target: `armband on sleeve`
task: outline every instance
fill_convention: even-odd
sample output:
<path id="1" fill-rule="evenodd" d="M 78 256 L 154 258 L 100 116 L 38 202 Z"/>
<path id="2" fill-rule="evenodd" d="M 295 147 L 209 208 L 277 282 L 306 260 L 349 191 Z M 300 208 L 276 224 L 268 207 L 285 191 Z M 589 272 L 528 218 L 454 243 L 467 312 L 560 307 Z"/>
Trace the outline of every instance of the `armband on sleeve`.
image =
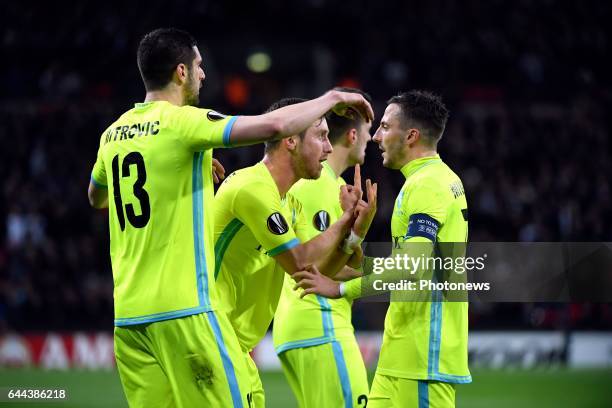
<path id="1" fill-rule="evenodd" d="M 404 238 L 406 239 L 414 237 L 424 237 L 436 243 L 437 238 L 437 234 L 441 224 L 436 219 L 426 214 L 418 213 L 416 214 L 412 214 L 409 218 L 409 222 L 406 234 Z"/>

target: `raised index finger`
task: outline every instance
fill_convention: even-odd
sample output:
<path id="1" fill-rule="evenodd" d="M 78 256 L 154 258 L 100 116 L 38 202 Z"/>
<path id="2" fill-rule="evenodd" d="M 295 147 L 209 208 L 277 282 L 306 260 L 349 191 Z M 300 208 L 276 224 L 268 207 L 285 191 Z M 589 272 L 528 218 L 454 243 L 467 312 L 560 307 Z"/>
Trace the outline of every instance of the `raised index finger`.
<path id="1" fill-rule="evenodd" d="M 358 164 L 356 164 L 354 168 L 354 186 L 360 190 L 362 185 L 361 182 L 360 165 Z"/>
<path id="2" fill-rule="evenodd" d="M 368 196 L 368 204 L 372 205 L 376 205 L 377 197 L 377 183 L 375 183 L 371 184 L 371 181 L 369 186 L 368 184 L 367 194 Z"/>

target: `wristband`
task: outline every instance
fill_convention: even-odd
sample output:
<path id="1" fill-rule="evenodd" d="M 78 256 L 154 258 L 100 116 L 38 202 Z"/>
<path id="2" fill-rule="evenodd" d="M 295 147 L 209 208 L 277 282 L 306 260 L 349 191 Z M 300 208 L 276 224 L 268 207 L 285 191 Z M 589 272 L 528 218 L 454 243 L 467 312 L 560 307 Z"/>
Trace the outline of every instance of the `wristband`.
<path id="1" fill-rule="evenodd" d="M 344 297 L 345 293 L 346 293 L 345 284 L 346 283 L 342 282 L 339 285 L 339 291 L 340 297 Z"/>
<path id="2" fill-rule="evenodd" d="M 363 238 L 359 236 L 351 229 L 351 231 L 350 235 L 346 238 L 345 239 L 341 248 L 343 252 L 344 252 L 348 254 L 353 254 L 356 247 L 360 246 L 363 241 Z"/>

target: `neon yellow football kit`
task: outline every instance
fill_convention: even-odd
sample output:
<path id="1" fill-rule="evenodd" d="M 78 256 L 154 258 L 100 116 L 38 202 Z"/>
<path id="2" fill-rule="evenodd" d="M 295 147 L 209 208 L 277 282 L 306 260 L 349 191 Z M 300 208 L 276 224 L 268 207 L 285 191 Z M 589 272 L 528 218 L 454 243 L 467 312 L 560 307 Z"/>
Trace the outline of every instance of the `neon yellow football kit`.
<path id="1" fill-rule="evenodd" d="M 354 335 L 354 331 L 351 321 L 351 311 L 352 301 L 345 299 L 327 299 L 321 296 L 307 296 L 300 300 L 299 292 L 293 290 L 295 283 L 291 277 L 286 274 L 281 297 L 274 319 L 273 336 L 275 349 L 280 358 L 285 375 L 296 397 L 300 408 L 321 407 L 352 407 L 365 406 L 369 388 L 364 362 Z M 302 210 L 307 221 L 307 239 L 311 239 L 325 230 L 342 216 L 342 210 L 339 199 L 340 189 L 345 183 L 341 177 L 337 177 L 326 161 L 319 179 L 313 180 L 300 180 L 289 191 L 302 205 Z"/>
<path id="2" fill-rule="evenodd" d="M 146 407 L 159 406 L 247 406 L 247 371 L 237 339 L 225 314 L 215 312 L 219 304 L 214 279 L 213 219 L 212 148 L 229 145 L 231 129 L 236 117 L 224 117 L 216 112 L 189 106 L 179 107 L 164 101 L 137 104 L 120 117 L 102 134 L 96 162 L 90 180 L 99 188 L 108 188 L 110 241 L 114 286 L 115 322 L 115 350 L 119 372 L 130 406 Z"/>
<path id="3" fill-rule="evenodd" d="M 441 292 L 433 291 L 431 301 L 394 301 L 394 292 L 391 293 L 391 302 L 386 316 L 383 342 L 375 378 L 371 389 L 368 407 L 396 407 L 415 406 L 449 407 L 454 406 L 454 385 L 472 382 L 467 359 L 468 325 L 468 302 L 441 301 Z M 437 155 L 411 161 L 401 169 L 406 180 L 396 200 L 391 225 L 394 243 L 428 243 L 444 248 L 444 243 L 467 243 L 467 204 L 461 180 Z M 346 283 L 345 297 L 353 299 L 362 295 L 363 288 L 371 284 L 377 276 L 369 275 Z M 420 401 L 421 405 L 414 405 L 414 401 Z"/>
<path id="4" fill-rule="evenodd" d="M 222 184 L 215 197 L 215 275 L 223 309 L 227 312 L 238 338 L 250 372 L 252 407 L 265 407 L 265 396 L 256 367 L 249 353 L 264 336 L 272 320 L 280 297 L 285 271 L 272 257 L 298 245 L 305 237 L 299 233 L 306 230 L 300 203 L 289 194 L 281 198 L 275 182 L 264 163 L 260 162 L 253 166 L 233 172 Z"/>

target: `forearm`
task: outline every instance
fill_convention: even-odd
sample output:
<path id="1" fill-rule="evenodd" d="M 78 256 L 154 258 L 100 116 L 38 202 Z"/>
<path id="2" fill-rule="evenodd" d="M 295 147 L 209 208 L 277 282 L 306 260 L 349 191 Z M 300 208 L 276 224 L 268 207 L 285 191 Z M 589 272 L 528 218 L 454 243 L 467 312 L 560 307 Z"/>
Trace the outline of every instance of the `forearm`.
<path id="1" fill-rule="evenodd" d="M 342 249 L 338 248 L 326 259 L 317 265 L 322 273 L 338 281 L 346 281 L 361 276 L 362 274 L 364 258 L 360 242 L 347 242 L 346 238 L 342 245 Z M 351 244 L 355 244 L 354 250 L 352 254 L 347 254 L 346 249 L 352 249 Z"/>
<path id="2" fill-rule="evenodd" d="M 309 264 L 314 264 L 326 268 L 320 272 L 328 276 L 332 276 L 343 267 L 351 256 L 340 249 L 342 242 L 350 230 L 353 219 L 352 213 L 349 211 L 343 213 L 342 217 L 332 225 L 324 232 L 303 244 L 300 249 L 300 264 L 306 265 Z"/>
<path id="3" fill-rule="evenodd" d="M 331 91 L 317 98 L 297 104 L 286 106 L 264 114 L 256 116 L 241 116 L 237 118 L 232 128 L 230 140 L 232 146 L 246 145 L 263 142 L 270 140 L 275 140 L 298 134 L 304 130 L 334 107 L 340 100 L 337 92 Z"/>
<path id="4" fill-rule="evenodd" d="M 342 269 L 333 276 L 333 279 L 337 281 L 349 281 L 360 277 L 364 274 L 361 270 L 355 269 L 345 265 Z"/>
<path id="5" fill-rule="evenodd" d="M 334 279 L 338 281 L 337 276 L 346 265 L 351 256 L 342 250 L 338 246 L 334 251 L 330 252 L 328 256 L 315 263 L 321 273 Z"/>
<path id="6" fill-rule="evenodd" d="M 390 258 L 392 259 L 398 256 L 416 260 L 423 259 L 430 257 L 433 253 L 433 243 L 425 238 L 415 237 L 404 243 L 402 248 L 394 251 L 388 258 L 380 258 L 364 257 L 362 277 L 345 282 L 343 286 L 343 297 L 350 299 L 378 295 L 389 292 L 388 284 L 395 284 L 401 282 L 416 282 L 424 278 L 430 270 L 426 264 L 420 263 L 415 268 L 413 263 L 408 263 L 409 267 L 406 268 L 404 263 L 388 268 L 383 260 Z"/>
<path id="7" fill-rule="evenodd" d="M 278 129 L 278 133 L 275 138 L 282 138 L 298 134 L 311 125 L 315 121 L 323 116 L 335 106 L 340 100 L 337 92 L 331 91 L 317 98 L 297 104 L 287 106 L 273 111 L 266 114 L 271 116 L 272 120 L 281 124 Z"/>

